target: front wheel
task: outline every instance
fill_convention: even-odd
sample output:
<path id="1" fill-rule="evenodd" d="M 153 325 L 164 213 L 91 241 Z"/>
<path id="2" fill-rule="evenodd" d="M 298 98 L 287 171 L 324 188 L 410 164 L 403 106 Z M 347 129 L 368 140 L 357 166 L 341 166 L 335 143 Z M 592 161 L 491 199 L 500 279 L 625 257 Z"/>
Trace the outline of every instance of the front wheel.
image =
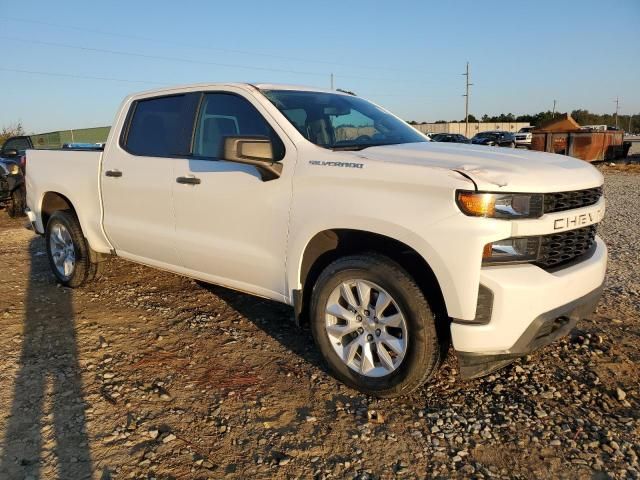
<path id="1" fill-rule="evenodd" d="M 438 368 L 444 351 L 438 338 L 434 316 L 422 292 L 408 273 L 396 263 L 385 256 L 373 254 L 347 256 L 333 262 L 322 272 L 313 289 L 311 305 L 311 326 L 314 339 L 329 366 L 339 380 L 360 391 L 381 397 L 391 397 L 408 394 L 428 380 Z"/>
<path id="2" fill-rule="evenodd" d="M 69 211 L 56 211 L 50 218 L 47 223 L 45 234 L 46 249 L 51 269 L 59 282 L 66 286 L 76 288 L 94 279 L 98 272 L 99 264 L 91 261 L 90 248 L 83 234 L 77 217 Z"/>

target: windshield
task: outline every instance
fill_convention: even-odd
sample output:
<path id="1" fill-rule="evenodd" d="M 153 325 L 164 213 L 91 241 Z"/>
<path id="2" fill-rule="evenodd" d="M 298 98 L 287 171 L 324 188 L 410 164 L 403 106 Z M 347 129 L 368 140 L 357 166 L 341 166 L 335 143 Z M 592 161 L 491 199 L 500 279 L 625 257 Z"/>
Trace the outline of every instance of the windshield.
<path id="1" fill-rule="evenodd" d="M 266 96 L 304 137 L 318 146 L 338 150 L 358 150 L 373 146 L 422 142 L 428 141 L 424 136 L 406 123 L 373 104 L 356 96 L 310 91 L 276 90 L 262 91 Z"/>

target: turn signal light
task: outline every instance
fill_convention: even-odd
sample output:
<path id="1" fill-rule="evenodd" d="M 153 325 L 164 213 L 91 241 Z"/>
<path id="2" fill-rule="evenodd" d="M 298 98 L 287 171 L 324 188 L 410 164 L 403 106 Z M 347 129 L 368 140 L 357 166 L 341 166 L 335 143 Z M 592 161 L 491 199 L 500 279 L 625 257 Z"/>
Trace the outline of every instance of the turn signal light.
<path id="1" fill-rule="evenodd" d="M 460 191 L 462 192 L 458 192 L 458 201 L 460 206 L 464 213 L 474 216 L 493 217 L 495 213 L 495 196 L 488 193 L 480 194 L 473 192 Z"/>

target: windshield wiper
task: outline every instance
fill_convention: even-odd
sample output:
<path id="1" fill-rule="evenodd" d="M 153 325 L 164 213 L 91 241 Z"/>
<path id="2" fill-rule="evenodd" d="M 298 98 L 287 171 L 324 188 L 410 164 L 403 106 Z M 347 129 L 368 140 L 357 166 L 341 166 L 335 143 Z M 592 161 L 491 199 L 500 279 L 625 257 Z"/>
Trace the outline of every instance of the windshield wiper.
<path id="1" fill-rule="evenodd" d="M 339 145 L 337 146 L 331 146 L 330 148 L 335 151 L 358 151 L 373 145 Z"/>
<path id="2" fill-rule="evenodd" d="M 399 144 L 396 142 L 392 142 L 388 143 L 366 144 L 335 145 L 330 147 L 333 151 L 357 151 L 365 149 L 365 148 L 381 146 L 394 145 Z"/>

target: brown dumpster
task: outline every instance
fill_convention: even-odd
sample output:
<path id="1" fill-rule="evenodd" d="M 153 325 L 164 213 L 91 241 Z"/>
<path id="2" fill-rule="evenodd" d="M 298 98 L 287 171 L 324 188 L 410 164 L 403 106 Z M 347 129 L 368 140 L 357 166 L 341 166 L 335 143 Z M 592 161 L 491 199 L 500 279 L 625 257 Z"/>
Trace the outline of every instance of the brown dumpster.
<path id="1" fill-rule="evenodd" d="M 536 150 L 571 156 L 590 162 L 609 160 L 613 160 L 626 157 L 627 149 L 625 149 L 623 139 L 624 131 L 583 131 L 570 115 L 566 114 L 560 118 L 544 124 L 537 129 L 533 131 L 531 149 Z"/>

